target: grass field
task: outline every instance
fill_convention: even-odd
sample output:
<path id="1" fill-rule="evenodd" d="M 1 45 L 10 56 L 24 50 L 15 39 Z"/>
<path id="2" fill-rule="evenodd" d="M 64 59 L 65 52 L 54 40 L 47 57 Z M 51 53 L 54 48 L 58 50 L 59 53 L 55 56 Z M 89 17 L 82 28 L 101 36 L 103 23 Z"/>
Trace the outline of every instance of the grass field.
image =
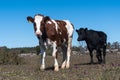
<path id="1" fill-rule="evenodd" d="M 95 64 L 89 65 L 88 63 L 90 60 L 89 55 L 85 55 L 87 54 L 83 55 L 71 55 L 71 64 L 70 69 L 60 69 L 60 71 L 56 72 L 53 71 L 53 63 L 54 61 L 52 56 L 46 56 L 46 70 L 44 71 L 40 71 L 39 66 L 40 68 L 40 56 L 28 56 L 24 57 L 25 59 L 25 64 L 23 65 L 0 65 L 0 80 L 120 80 L 120 55 L 118 54 L 107 54 L 106 59 L 106 64 L 96 64 L 97 60 L 95 56 L 94 55 L 94 60 Z M 59 65 L 61 65 L 62 58 L 63 57 L 59 55 L 58 57 L 59 61 Z"/>

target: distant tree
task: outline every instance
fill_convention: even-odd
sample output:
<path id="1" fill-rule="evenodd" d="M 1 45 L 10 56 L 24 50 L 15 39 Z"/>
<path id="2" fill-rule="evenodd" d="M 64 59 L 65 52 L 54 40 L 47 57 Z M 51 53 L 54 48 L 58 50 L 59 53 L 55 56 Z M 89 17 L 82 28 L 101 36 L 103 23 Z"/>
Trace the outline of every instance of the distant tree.
<path id="1" fill-rule="evenodd" d="M 107 44 L 107 49 L 111 49 L 111 43 L 109 41 Z"/>
<path id="2" fill-rule="evenodd" d="M 120 44 L 117 40 L 116 42 L 113 42 L 111 47 L 115 49 L 119 49 L 120 48 Z"/>
<path id="3" fill-rule="evenodd" d="M 76 46 L 73 46 L 72 49 L 74 51 L 80 51 L 80 48 Z"/>
<path id="4" fill-rule="evenodd" d="M 80 51 L 83 55 L 85 52 L 85 47 L 81 46 L 79 46 Z"/>
<path id="5" fill-rule="evenodd" d="M 1 46 L 3 47 L 0 47 L 0 51 L 1 50 L 9 49 L 5 46 Z"/>
<path id="6" fill-rule="evenodd" d="M 40 53 L 40 49 L 39 45 L 35 47 L 36 51 L 36 54 L 39 55 Z"/>

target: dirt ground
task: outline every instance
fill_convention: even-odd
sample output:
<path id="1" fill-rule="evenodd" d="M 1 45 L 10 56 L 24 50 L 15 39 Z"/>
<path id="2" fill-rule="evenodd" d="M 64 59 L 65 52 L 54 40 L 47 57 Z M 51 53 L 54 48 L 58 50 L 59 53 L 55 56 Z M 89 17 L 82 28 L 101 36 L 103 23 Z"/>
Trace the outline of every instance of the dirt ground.
<path id="1" fill-rule="evenodd" d="M 96 63 L 97 61 L 96 57 L 94 55 L 94 60 L 95 64 L 90 65 L 88 64 L 90 60 L 89 56 L 88 54 L 82 55 L 71 55 L 71 64 L 70 69 L 61 69 L 57 72 L 53 71 L 53 63 L 54 61 L 52 56 L 46 56 L 46 70 L 44 71 L 40 71 L 39 66 L 40 68 L 40 56 L 28 56 L 24 57 L 25 61 L 25 64 L 23 65 L 0 65 L 0 80 L 120 80 L 120 55 L 115 53 L 113 54 L 107 54 L 106 59 L 106 64 L 98 64 Z M 58 56 L 59 64 L 61 67 L 62 56 L 60 55 Z"/>

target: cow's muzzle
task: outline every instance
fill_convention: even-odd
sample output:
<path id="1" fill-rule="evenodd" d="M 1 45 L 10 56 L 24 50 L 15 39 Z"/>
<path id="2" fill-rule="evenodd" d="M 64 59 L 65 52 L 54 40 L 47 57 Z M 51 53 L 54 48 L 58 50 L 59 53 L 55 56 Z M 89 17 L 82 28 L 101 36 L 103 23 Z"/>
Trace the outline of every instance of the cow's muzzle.
<path id="1" fill-rule="evenodd" d="M 42 34 L 42 33 L 38 31 L 39 32 L 35 32 L 36 36 L 41 36 Z"/>

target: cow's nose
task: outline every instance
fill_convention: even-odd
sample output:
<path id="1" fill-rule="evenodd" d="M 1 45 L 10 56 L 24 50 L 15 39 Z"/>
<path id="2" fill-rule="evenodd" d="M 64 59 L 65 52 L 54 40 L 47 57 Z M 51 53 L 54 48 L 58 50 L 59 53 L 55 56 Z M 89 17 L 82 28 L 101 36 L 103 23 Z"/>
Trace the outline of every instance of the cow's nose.
<path id="1" fill-rule="evenodd" d="M 40 35 L 40 32 L 36 32 L 36 35 Z"/>
<path id="2" fill-rule="evenodd" d="M 39 35 L 42 35 L 42 33 L 38 31 L 34 34 L 41 36 Z"/>

